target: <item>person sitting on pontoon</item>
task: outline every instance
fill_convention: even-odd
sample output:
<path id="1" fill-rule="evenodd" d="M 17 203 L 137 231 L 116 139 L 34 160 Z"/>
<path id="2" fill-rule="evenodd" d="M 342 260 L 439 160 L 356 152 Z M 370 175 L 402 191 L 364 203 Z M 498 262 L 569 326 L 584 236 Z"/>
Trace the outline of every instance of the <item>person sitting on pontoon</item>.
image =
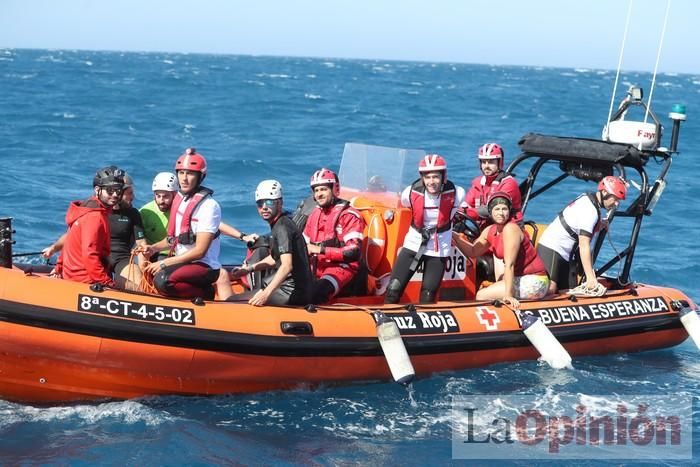
<path id="1" fill-rule="evenodd" d="M 591 247 L 591 240 L 595 232 L 601 228 L 605 223 L 601 221 L 601 208 L 610 211 L 618 206 L 620 202 L 626 198 L 627 184 L 622 178 L 614 176 L 606 176 L 599 182 L 598 189 L 595 193 L 584 193 L 578 197 L 559 213 L 555 219 L 545 230 L 538 243 L 538 252 L 543 261 L 551 279 L 550 292 L 555 294 L 559 288 L 563 289 L 575 287 L 578 279 L 572 266 L 572 254 L 577 249 L 586 280 L 585 289 L 593 293 L 602 287 L 599 283 L 593 265 Z"/>
<path id="2" fill-rule="evenodd" d="M 108 260 L 108 269 L 114 280 L 116 287 L 131 290 L 137 290 L 141 277 L 141 270 L 145 263 L 145 257 L 139 257 L 139 265 L 131 261 L 131 253 L 134 246 L 145 245 L 144 229 L 140 212 L 132 206 L 135 198 L 133 179 L 125 171 L 121 171 L 123 182 L 121 197 L 120 201 L 113 206 L 108 215 L 110 238 L 110 250 Z M 51 245 L 43 250 L 42 254 L 47 258 L 51 257 L 54 253 L 63 250 L 67 234 L 64 234 Z M 105 168 L 101 173 L 103 179 L 108 172 Z M 112 172 L 118 169 L 112 165 Z"/>
<path id="3" fill-rule="evenodd" d="M 487 226 L 473 243 L 458 234 L 454 236 L 456 247 L 467 256 L 475 257 L 490 253 L 504 262 L 504 270 L 502 278 L 488 286 L 477 291 L 476 300 L 488 300 L 499 299 L 516 309 L 520 306 L 519 299 L 540 299 L 547 295 L 550 282 L 545 268 L 528 235 L 511 214 L 512 201 L 508 193 L 494 192 L 488 201 L 487 208 L 493 224 Z"/>
<path id="4" fill-rule="evenodd" d="M 255 193 L 255 200 L 260 217 L 270 225 L 270 254 L 264 258 L 246 266 L 234 268 L 229 276 L 233 279 L 240 278 L 252 272 L 274 269 L 274 275 L 264 277 L 257 290 L 232 295 L 229 287 L 226 295 L 220 294 L 219 299 L 231 301 L 247 300 L 249 304 L 256 306 L 271 305 L 305 305 L 311 302 L 311 286 L 313 281 L 309 264 L 306 243 L 301 232 L 297 226 L 283 209 L 283 194 L 281 182 L 274 180 L 264 180 L 258 184 Z"/>
<path id="5" fill-rule="evenodd" d="M 340 183 L 337 175 L 329 169 L 322 168 L 311 175 L 310 186 L 317 205 L 310 215 L 303 231 L 308 251 L 312 256 L 313 266 L 316 280 L 313 285 L 312 303 L 317 304 L 325 303 L 335 296 L 353 280 L 361 267 L 362 247 L 365 223 L 360 213 L 349 205 L 347 201 L 340 199 Z"/>
<path id="6" fill-rule="evenodd" d="M 116 285 L 111 275 L 108 264 L 110 253 L 110 234 L 109 215 L 122 199 L 124 188 L 124 171 L 114 166 L 99 169 L 93 179 L 94 195 L 85 201 L 72 201 L 66 215 L 68 230 L 59 240 L 42 252 L 49 258 L 54 251 L 61 250 L 55 270 L 57 276 L 69 280 L 93 284 L 98 283 L 112 288 Z"/>
<path id="7" fill-rule="evenodd" d="M 152 185 L 153 199 L 142 207 L 140 211 L 144 227 L 144 231 L 148 244 L 154 244 L 162 240 L 167 237 L 167 229 L 170 211 L 173 200 L 178 190 L 177 176 L 173 173 L 169 172 L 159 172 L 153 180 Z M 169 247 L 150 258 L 150 260 L 155 261 L 166 258 L 169 254 Z"/>
<path id="8" fill-rule="evenodd" d="M 167 232 L 168 237 L 143 249 L 149 258 L 170 246 L 174 255 L 145 266 L 144 273 L 153 278 L 153 285 L 163 295 L 182 298 L 191 298 L 200 297 L 206 299 L 214 299 L 214 284 L 219 276 L 220 233 L 221 209 L 217 201 L 212 197 L 213 191 L 202 185 L 207 173 L 206 159 L 193 148 L 189 148 L 176 161 L 175 167 L 180 189 L 172 203 Z"/>
<path id="9" fill-rule="evenodd" d="M 124 178 L 125 184 L 121 202 L 116 206 L 109 218 L 110 222 L 111 240 L 110 267 L 114 273 L 114 277 L 118 287 L 130 290 L 135 290 L 141 279 L 142 269 L 145 265 L 146 258 L 142 255 L 137 258 L 138 264 L 131 261 L 131 252 L 134 247 L 143 246 L 147 244 L 142 220 L 139 210 L 132 206 L 135 196 L 133 179 L 126 172 Z"/>

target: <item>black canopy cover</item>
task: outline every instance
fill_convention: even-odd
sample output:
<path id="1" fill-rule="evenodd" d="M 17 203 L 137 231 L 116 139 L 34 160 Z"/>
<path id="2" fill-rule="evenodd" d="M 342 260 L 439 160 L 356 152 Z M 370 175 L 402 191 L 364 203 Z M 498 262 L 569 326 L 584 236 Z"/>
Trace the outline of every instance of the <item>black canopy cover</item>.
<path id="1" fill-rule="evenodd" d="M 645 164 L 648 158 L 643 152 L 628 144 L 607 142 L 599 140 L 582 138 L 551 136 L 532 133 L 528 133 L 522 137 L 518 143 L 523 153 L 534 155 L 547 156 L 557 160 L 576 162 L 588 162 L 598 165 L 611 165 L 619 163 L 625 166 L 641 169 Z"/>

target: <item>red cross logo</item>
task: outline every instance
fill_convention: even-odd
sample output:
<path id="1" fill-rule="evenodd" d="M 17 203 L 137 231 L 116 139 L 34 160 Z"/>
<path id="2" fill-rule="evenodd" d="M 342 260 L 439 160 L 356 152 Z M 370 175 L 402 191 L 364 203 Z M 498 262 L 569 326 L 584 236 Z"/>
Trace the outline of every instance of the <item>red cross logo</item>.
<path id="1" fill-rule="evenodd" d="M 490 331 L 497 330 L 500 322 L 500 317 L 495 313 L 487 307 L 483 306 L 479 306 L 475 312 L 480 323 L 485 326 L 486 329 Z"/>

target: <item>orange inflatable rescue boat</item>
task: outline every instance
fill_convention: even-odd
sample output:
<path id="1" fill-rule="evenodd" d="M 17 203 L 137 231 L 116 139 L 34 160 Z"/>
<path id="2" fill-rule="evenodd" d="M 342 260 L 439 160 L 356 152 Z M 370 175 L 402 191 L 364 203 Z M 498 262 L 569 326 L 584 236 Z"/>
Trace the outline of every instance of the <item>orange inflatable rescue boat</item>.
<path id="1" fill-rule="evenodd" d="M 415 166 L 425 152 L 347 143 L 340 171 L 345 196 L 363 215 L 367 225 L 364 249 L 369 273 L 365 296 L 339 297 L 334 304 L 312 307 L 253 307 L 245 303 L 169 299 L 159 296 L 115 290 L 48 277 L 46 267 L 12 262 L 12 230 L 9 219 L 0 220 L 0 381 L 0 398 L 36 402 L 59 402 L 165 394 L 198 395 L 251 392 L 394 379 L 402 382 L 436 373 L 541 357 L 551 363 L 545 353 L 558 345 L 566 357 L 663 348 L 679 344 L 689 337 L 683 322 L 697 320 L 697 306 L 679 290 L 628 282 L 642 219 L 652 213 L 675 152 L 679 120 L 674 120 L 674 138 L 668 150 L 657 144 L 640 149 L 628 143 L 527 134 L 519 143 L 522 151 L 507 170 L 528 170 L 522 186 L 524 218 L 531 203 L 561 181 L 572 182 L 571 196 L 602 177 L 617 172 L 638 187 L 637 196 L 628 196 L 628 206 L 613 216 L 630 218 L 627 246 L 603 264 L 605 230 L 594 243 L 599 276 L 610 272 L 615 264 L 619 272 L 602 280 L 608 289 L 602 297 L 586 297 L 564 294 L 539 301 L 523 301 L 518 313 L 499 302 L 478 302 L 473 299 L 482 280 L 477 263 L 457 250 L 449 257 L 438 304 L 416 306 L 422 274 L 418 270 L 398 305 L 383 305 L 383 293 L 393 262 L 410 223 L 410 213 L 399 205 L 398 192 L 415 178 Z M 654 183 L 650 183 L 645 168 L 651 155 L 662 162 Z M 545 226 L 530 221 L 531 236 L 535 242 Z M 546 222 L 557 213 L 548 212 Z M 549 335 L 539 340 L 537 332 Z"/>

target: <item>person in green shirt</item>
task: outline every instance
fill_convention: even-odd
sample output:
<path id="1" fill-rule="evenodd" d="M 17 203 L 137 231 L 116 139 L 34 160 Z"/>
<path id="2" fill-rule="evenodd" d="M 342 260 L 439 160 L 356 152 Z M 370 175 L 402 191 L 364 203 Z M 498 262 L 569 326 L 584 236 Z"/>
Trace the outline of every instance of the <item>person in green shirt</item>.
<path id="1" fill-rule="evenodd" d="M 142 207 L 140 211 L 146 238 L 148 244 L 154 244 L 167 237 L 167 229 L 171 206 L 175 195 L 178 190 L 178 183 L 175 174 L 168 172 L 162 172 L 157 174 L 153 181 L 152 186 L 153 195 L 154 199 Z M 168 249 L 158 252 L 158 257 L 167 257 L 169 253 Z M 153 261 L 159 258 L 152 258 Z"/>

